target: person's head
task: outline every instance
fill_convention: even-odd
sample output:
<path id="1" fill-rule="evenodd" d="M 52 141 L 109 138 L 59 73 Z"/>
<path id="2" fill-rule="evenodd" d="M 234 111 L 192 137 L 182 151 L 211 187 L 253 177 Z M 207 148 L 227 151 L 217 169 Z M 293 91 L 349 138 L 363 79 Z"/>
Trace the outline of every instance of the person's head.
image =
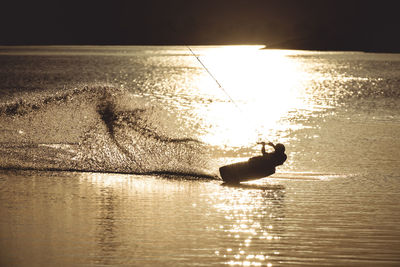
<path id="1" fill-rule="evenodd" d="M 283 144 L 279 143 L 275 145 L 275 151 L 279 153 L 284 153 L 285 151 L 285 146 Z"/>

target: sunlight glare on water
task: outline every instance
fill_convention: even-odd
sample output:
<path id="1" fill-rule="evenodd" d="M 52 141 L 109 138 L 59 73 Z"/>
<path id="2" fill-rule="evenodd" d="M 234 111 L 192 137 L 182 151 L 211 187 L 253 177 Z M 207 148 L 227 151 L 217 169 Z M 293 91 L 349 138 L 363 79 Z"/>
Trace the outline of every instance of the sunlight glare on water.
<path id="1" fill-rule="evenodd" d="M 246 146 L 254 144 L 255 140 L 282 140 L 282 136 L 275 136 L 276 131 L 286 131 L 297 126 L 288 124 L 281 120 L 291 111 L 295 110 L 310 109 L 308 97 L 303 85 L 305 74 L 298 62 L 287 57 L 294 52 L 279 50 L 260 50 L 260 46 L 241 46 L 237 47 L 221 47 L 210 50 L 200 51 L 200 59 L 221 84 L 223 88 L 222 91 L 205 70 L 196 79 L 198 89 L 203 93 L 213 93 L 215 98 L 207 107 L 200 105 L 196 107 L 194 113 L 201 117 L 211 126 L 202 137 L 202 141 L 215 145 L 226 146 Z M 234 104 L 229 98 L 233 98 Z"/>
<path id="2" fill-rule="evenodd" d="M 272 260 L 275 260 L 276 255 L 280 255 L 280 241 L 282 233 L 280 222 L 283 218 L 282 217 L 281 209 L 284 197 L 284 187 L 279 185 L 268 185 L 267 187 L 254 184 L 235 189 L 227 187 L 228 192 L 216 192 L 211 198 L 216 203 L 214 207 L 218 213 L 222 213 L 226 222 L 224 225 L 220 225 L 220 229 L 225 234 L 225 238 L 233 241 L 225 249 L 216 251 L 217 255 L 221 256 L 226 260 L 226 264 L 232 266 L 272 266 Z"/>

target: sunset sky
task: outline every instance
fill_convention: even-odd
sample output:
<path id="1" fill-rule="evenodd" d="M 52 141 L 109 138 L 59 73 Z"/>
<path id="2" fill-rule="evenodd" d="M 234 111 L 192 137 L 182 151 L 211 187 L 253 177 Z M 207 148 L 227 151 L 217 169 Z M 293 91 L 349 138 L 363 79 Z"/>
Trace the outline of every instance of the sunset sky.
<path id="1" fill-rule="evenodd" d="M 309 49 L 387 51 L 400 51 L 400 44 L 398 30 L 400 20 L 398 14 L 398 1 L 381 1 L 281 0 L 277 1 L 263 0 L 207 0 L 195 1 L 189 0 L 159 1 L 152 0 L 142 1 L 129 0 L 123 1 L 21 1 L 17 0 L 2 6 L 0 21 L 1 38 L 0 44 L 173 44 L 265 44 L 270 47 Z"/>

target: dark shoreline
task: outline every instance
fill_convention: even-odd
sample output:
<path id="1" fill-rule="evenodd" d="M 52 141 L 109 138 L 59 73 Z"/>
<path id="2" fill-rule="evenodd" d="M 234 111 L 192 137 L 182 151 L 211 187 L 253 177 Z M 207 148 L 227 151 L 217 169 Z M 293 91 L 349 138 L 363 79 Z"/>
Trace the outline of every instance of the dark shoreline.
<path id="1" fill-rule="evenodd" d="M 353 52 L 376 53 L 391 53 L 396 54 L 400 53 L 400 49 L 378 48 L 358 48 L 350 46 L 346 47 L 346 46 L 335 47 L 325 46 L 307 46 L 287 44 L 276 44 L 248 43 L 205 43 L 192 43 L 188 44 L 176 43 L 168 43 L 164 44 L 154 43 L 141 43 L 139 44 L 135 43 L 131 44 L 119 43 L 103 43 L 99 44 L 85 43 L 11 43 L 1 44 L 0 42 L 0 46 L 6 47 L 43 46 L 188 46 L 221 46 L 260 45 L 264 45 L 263 50 L 298 50 L 309 51 L 332 52 Z"/>

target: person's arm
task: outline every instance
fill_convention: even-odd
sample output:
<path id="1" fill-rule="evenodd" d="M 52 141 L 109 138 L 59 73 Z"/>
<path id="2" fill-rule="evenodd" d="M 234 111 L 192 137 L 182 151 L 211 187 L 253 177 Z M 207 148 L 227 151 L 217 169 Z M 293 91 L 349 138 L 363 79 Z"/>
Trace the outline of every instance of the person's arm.
<path id="1" fill-rule="evenodd" d="M 262 147 L 261 151 L 263 155 L 267 155 L 268 154 L 265 149 L 265 145 L 268 144 L 264 142 L 259 142 L 261 143 L 257 143 L 262 145 Z M 275 145 L 271 142 L 269 142 L 268 145 L 273 147 L 275 150 Z"/>
<path id="2" fill-rule="evenodd" d="M 271 142 L 269 142 L 268 145 L 273 147 L 275 150 L 275 145 Z"/>
<path id="3" fill-rule="evenodd" d="M 266 155 L 265 144 L 266 146 L 265 142 L 262 142 L 262 150 L 261 148 L 262 155 Z"/>

